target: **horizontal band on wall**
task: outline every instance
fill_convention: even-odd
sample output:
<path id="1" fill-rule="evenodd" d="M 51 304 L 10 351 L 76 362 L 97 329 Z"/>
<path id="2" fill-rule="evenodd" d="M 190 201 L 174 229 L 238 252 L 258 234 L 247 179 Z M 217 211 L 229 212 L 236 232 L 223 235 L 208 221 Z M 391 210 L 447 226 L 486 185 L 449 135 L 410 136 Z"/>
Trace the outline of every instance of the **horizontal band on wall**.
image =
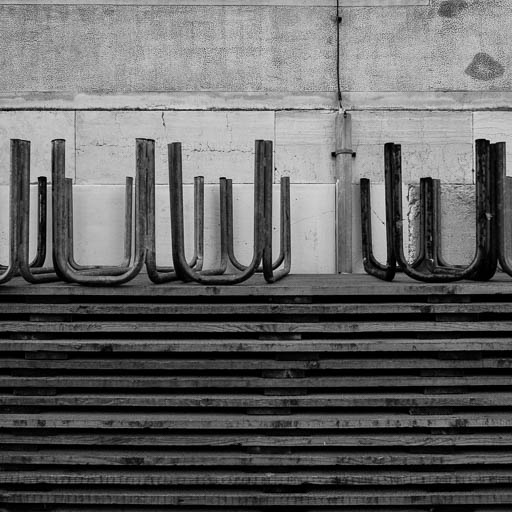
<path id="1" fill-rule="evenodd" d="M 67 92 L 35 92 L 0 93 L 0 110 L 259 110 L 338 110 L 338 104 L 336 94 L 330 91 L 323 91 L 306 93 L 286 92 L 226 92 L 214 91 L 146 92 L 123 94 L 87 94 Z M 411 92 L 343 92 L 343 104 L 345 109 L 354 111 L 361 110 L 448 110 L 478 111 L 495 110 L 512 110 L 512 91 L 497 91 L 433 92 L 413 91 Z"/>
<path id="2" fill-rule="evenodd" d="M 125 5 L 150 6 L 182 5 L 189 6 L 193 5 L 202 6 L 298 6 L 329 7 L 336 6 L 336 0 L 252 0 L 245 2 L 242 0 L 20 0 L 16 1 L 10 0 L 0 0 L 0 5 L 39 5 L 43 4 L 54 5 L 108 5 L 121 6 Z M 429 5 L 430 0 L 340 0 L 339 7 L 359 7 L 372 6 L 376 7 L 407 6 Z"/>

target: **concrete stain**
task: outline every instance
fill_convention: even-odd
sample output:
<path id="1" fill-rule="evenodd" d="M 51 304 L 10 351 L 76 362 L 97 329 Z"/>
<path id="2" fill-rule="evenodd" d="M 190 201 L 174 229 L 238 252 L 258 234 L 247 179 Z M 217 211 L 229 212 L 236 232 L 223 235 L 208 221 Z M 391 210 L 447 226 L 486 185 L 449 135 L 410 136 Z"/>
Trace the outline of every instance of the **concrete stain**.
<path id="1" fill-rule="evenodd" d="M 480 52 L 475 55 L 472 61 L 466 69 L 464 73 L 478 80 L 489 81 L 497 78 L 503 75 L 505 70 L 504 66 L 486 53 Z"/>
<path id="2" fill-rule="evenodd" d="M 468 3 L 464 0 L 446 0 L 441 3 L 438 10 L 438 14 L 443 17 L 453 18 L 461 13 L 465 9 L 468 7 Z"/>

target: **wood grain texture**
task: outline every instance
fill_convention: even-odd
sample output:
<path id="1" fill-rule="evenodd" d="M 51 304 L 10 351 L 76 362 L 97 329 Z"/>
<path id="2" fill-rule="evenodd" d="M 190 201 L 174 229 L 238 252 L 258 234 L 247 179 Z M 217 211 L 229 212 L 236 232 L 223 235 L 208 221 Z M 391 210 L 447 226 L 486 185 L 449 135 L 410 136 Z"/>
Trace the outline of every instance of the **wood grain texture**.
<path id="1" fill-rule="evenodd" d="M 374 296 L 375 281 L 352 275 L 335 282 L 307 276 L 299 283 L 293 275 L 288 289 L 282 284 L 277 294 L 264 294 L 257 282 L 231 289 L 182 286 L 183 294 L 173 287 L 149 288 L 139 280 L 131 288 L 77 294 L 72 286 L 49 286 L 34 296 L 25 285 L 0 289 L 0 504 L 20 510 L 49 507 L 55 512 L 103 512 L 108 508 L 129 512 L 152 510 L 250 512 L 261 508 L 319 512 L 338 507 L 348 512 L 423 512 L 427 509 L 480 512 L 502 512 L 510 507 L 512 476 L 512 342 L 509 323 L 511 296 L 506 279 L 478 287 L 468 283 L 446 286 L 420 287 L 401 279 Z"/>

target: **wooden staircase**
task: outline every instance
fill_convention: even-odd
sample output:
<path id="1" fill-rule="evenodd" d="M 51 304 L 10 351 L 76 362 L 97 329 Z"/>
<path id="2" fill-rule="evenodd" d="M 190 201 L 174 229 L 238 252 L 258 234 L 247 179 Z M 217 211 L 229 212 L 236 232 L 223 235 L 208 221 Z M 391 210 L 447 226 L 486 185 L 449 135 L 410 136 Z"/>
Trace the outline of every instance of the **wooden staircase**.
<path id="1" fill-rule="evenodd" d="M 387 284 L 366 276 L 291 276 L 274 285 L 264 285 L 260 276 L 239 287 L 203 287 L 191 284 L 149 285 L 142 276 L 135 283 L 118 288 L 92 288 L 63 285 L 30 286 L 20 283 L 0 288 L 0 510 L 78 512 L 206 511 L 487 512 L 512 511 L 512 281 L 504 278 L 487 283 L 424 285 L 405 280 Z"/>

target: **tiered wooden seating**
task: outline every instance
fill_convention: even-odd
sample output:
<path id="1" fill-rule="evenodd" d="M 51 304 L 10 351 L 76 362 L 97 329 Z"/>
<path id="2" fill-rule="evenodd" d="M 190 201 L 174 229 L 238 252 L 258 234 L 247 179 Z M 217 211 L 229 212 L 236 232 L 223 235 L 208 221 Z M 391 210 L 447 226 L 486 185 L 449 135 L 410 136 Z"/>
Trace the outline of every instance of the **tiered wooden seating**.
<path id="1" fill-rule="evenodd" d="M 405 280 L 389 284 L 364 276 L 291 276 L 276 285 L 264 285 L 260 276 L 239 287 L 202 287 L 195 285 L 148 285 L 143 277 L 132 285 L 105 289 L 61 285 L 17 285 L 0 288 L 0 510 L 78 512 L 206 511 L 489 512 L 512 511 L 512 282 L 504 279 L 482 284 L 422 285 Z"/>

